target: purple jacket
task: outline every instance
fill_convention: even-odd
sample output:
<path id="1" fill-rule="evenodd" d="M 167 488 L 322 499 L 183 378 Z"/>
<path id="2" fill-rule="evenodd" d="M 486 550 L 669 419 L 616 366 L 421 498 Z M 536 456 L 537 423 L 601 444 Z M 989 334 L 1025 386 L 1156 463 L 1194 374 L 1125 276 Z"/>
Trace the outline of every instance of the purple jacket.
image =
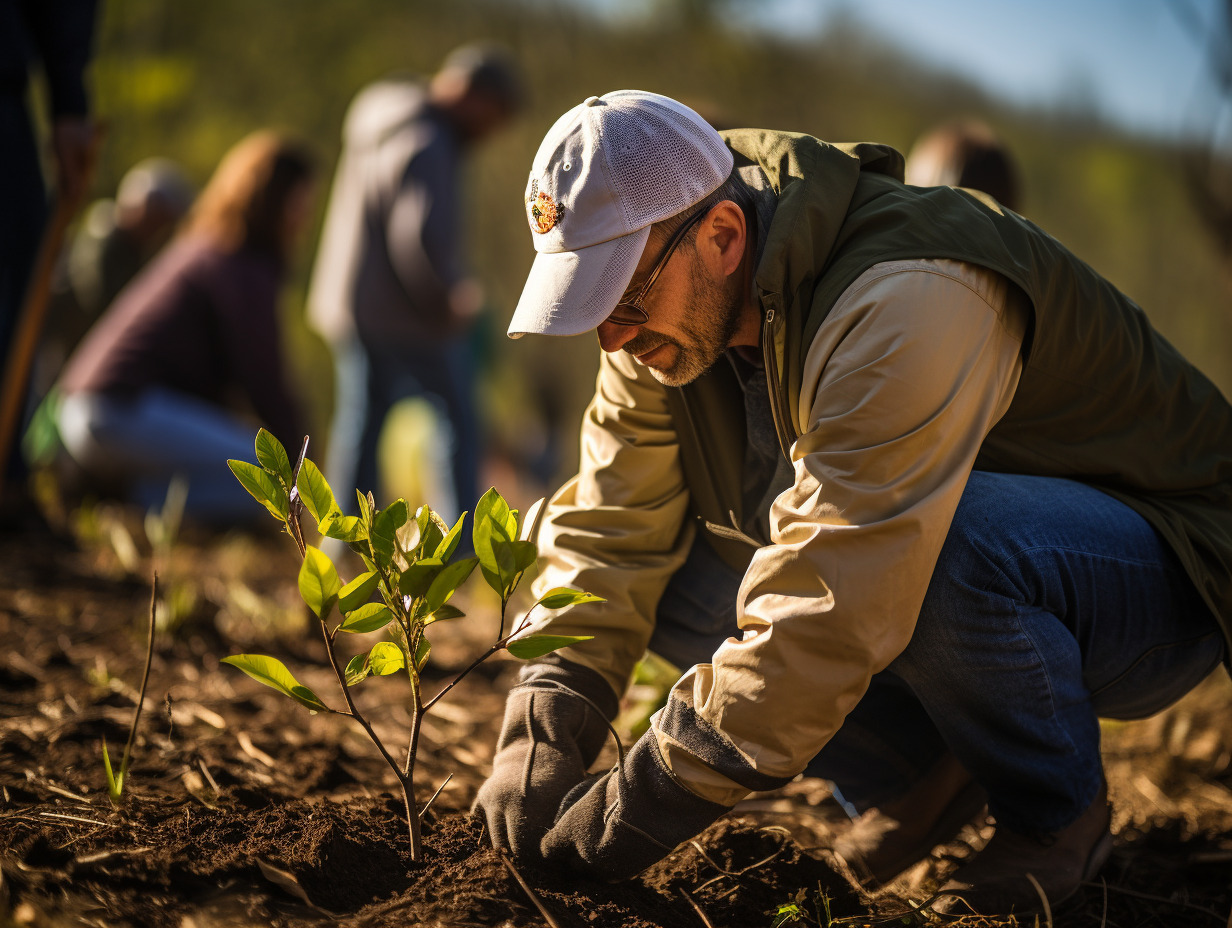
<path id="1" fill-rule="evenodd" d="M 297 447 L 303 434 L 301 412 L 286 385 L 276 303 L 282 278 L 280 266 L 268 257 L 244 251 L 226 253 L 201 240 L 179 239 L 167 247 L 119 295 L 70 358 L 60 383 L 64 393 L 87 392 L 134 396 L 151 386 L 169 389 L 229 407 L 243 401 L 288 448 Z"/>

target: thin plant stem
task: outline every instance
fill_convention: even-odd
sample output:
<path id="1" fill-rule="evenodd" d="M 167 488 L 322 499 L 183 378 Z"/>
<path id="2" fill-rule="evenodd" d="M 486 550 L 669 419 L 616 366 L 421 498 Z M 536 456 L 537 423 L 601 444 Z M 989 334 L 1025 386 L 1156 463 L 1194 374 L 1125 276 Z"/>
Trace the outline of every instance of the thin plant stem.
<path id="1" fill-rule="evenodd" d="M 156 627 L 156 608 L 158 584 L 158 575 L 156 569 L 152 576 L 152 585 L 147 634 L 147 650 L 142 680 L 139 690 L 139 694 L 127 742 L 122 755 L 120 767 L 122 779 L 127 771 L 143 707 L 152 665 Z"/>
<path id="2" fill-rule="evenodd" d="M 346 682 L 345 672 L 338 662 L 334 647 L 334 643 L 325 622 L 321 620 L 320 624 L 330 663 L 340 686 L 351 717 L 361 726 L 365 733 L 397 777 L 402 791 L 407 817 L 412 861 L 418 861 L 421 857 L 421 845 L 418 818 L 414 813 L 414 801 L 412 785 L 408 777 L 404 775 L 396 760 L 392 757 L 370 723 L 357 707 Z"/>

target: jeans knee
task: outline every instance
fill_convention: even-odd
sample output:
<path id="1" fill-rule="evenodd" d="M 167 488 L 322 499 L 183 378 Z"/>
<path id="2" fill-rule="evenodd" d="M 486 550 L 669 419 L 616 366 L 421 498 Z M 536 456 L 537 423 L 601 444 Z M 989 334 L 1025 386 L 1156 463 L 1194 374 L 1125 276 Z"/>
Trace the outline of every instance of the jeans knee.
<path id="1" fill-rule="evenodd" d="M 978 641 L 988 629 L 990 616 L 1013 613 L 1025 595 L 1002 568 L 1004 549 L 997 541 L 994 523 L 984 517 L 979 508 L 960 506 L 937 560 L 908 645 L 894 665 L 905 678 L 918 678 L 921 673 L 934 675 L 978 646 Z"/>

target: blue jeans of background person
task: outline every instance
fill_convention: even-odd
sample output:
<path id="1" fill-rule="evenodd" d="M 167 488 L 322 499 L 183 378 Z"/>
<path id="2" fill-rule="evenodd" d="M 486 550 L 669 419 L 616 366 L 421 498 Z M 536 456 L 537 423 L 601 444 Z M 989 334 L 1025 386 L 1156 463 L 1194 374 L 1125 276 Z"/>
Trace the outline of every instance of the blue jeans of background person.
<path id="1" fill-rule="evenodd" d="M 480 435 L 474 397 L 475 371 L 466 339 L 426 340 L 417 346 L 369 344 L 357 337 L 335 345 L 336 398 L 325 473 L 343 510 L 353 514 L 356 506 L 354 490 L 372 491 L 379 505 L 388 504 L 379 485 L 378 448 L 381 429 L 389 411 L 400 400 L 421 396 L 434 404 L 443 429 L 438 439 L 450 443 L 451 480 L 457 512 L 473 510 L 477 495 Z M 446 508 L 439 502 L 429 501 L 433 508 Z"/>
<path id="2" fill-rule="evenodd" d="M 62 443 L 71 458 L 89 476 L 106 483 L 122 482 L 129 501 L 147 508 L 161 506 L 172 478 L 179 474 L 189 483 L 185 513 L 196 520 L 216 525 L 251 523 L 266 516 L 264 508 L 245 491 L 225 463 L 229 458 L 255 462 L 254 439 L 256 427 L 238 419 L 223 408 L 194 397 L 170 390 L 150 389 L 130 398 L 91 393 L 70 394 L 62 400 L 57 418 Z"/>
<path id="3" fill-rule="evenodd" d="M 1054 832 L 1077 818 L 1092 802 L 1102 782 L 1098 717 L 1138 719 L 1167 707 L 1208 675 L 1224 656 L 1224 639 L 1215 620 L 1173 552 L 1142 517 L 1122 503 L 1084 484 L 1061 479 L 973 472 L 936 565 L 910 644 L 884 671 L 874 676 L 867 694 L 807 770 L 835 782 L 841 794 L 859 810 L 900 793 L 949 747 L 988 793 L 991 810 L 1001 824 L 1022 832 Z M 720 596 L 733 595 L 740 578 L 711 555 L 705 556 L 707 577 L 679 572 L 660 606 L 654 648 L 666 645 L 664 656 L 685 667 L 699 659 L 701 635 L 671 630 L 675 609 L 697 618 L 701 598 L 711 599 L 711 621 Z M 732 606 L 726 606 L 726 632 L 711 633 L 711 648 L 735 627 Z"/>

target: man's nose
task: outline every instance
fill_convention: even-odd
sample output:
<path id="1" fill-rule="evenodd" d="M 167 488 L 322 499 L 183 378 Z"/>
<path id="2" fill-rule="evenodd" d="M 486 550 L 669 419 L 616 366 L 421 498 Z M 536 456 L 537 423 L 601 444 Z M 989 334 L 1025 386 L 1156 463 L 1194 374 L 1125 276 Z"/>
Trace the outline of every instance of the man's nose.
<path id="1" fill-rule="evenodd" d="M 641 325 L 622 325 L 605 320 L 596 328 L 601 348 L 606 352 L 614 352 L 619 350 L 639 333 Z"/>

